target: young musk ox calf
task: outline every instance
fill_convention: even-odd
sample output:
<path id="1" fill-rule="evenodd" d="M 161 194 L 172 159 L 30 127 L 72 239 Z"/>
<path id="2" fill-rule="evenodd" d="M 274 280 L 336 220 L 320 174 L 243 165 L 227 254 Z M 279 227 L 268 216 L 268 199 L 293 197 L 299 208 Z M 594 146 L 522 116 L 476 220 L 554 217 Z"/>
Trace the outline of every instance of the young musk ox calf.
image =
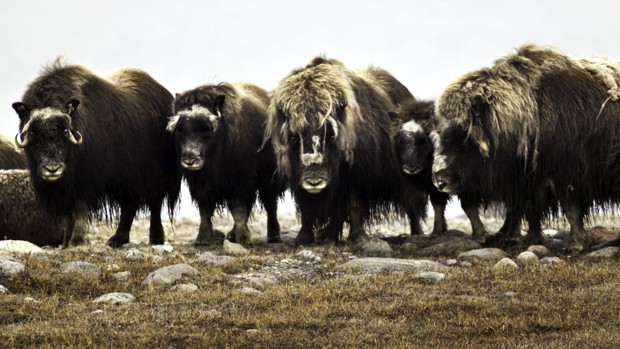
<path id="1" fill-rule="evenodd" d="M 400 104 L 397 110 L 389 113 L 393 121 L 393 130 L 394 144 L 398 160 L 407 184 L 413 188 L 410 192 L 423 193 L 422 202 L 413 202 L 409 205 L 419 205 L 426 202 L 428 194 L 435 213 L 432 236 L 442 235 L 447 229 L 445 217 L 445 209 L 449 199 L 449 195 L 440 191 L 432 183 L 432 167 L 434 151 L 434 145 L 430 134 L 437 129 L 438 123 L 434 109 L 434 102 L 417 100 L 412 98 Z M 473 237 L 479 241 L 483 241 L 486 234 L 485 228 L 479 217 L 478 202 L 465 196 L 459 196 L 462 208 L 471 222 Z M 415 200 L 418 196 L 411 195 L 405 199 Z"/>
<path id="2" fill-rule="evenodd" d="M 194 244 L 208 244 L 213 242 L 214 238 L 211 220 L 215 210 L 228 206 L 234 219 L 234 226 L 227 236 L 229 240 L 245 243 L 250 243 L 250 233 L 247 223 L 258 192 L 258 196 L 268 215 L 267 229 L 268 242 L 280 242 L 280 228 L 277 217 L 277 202 L 286 189 L 285 181 L 276 172 L 276 157 L 270 144 L 261 148 L 266 120 L 266 110 L 269 104 L 269 97 L 266 91 L 254 85 L 243 83 L 221 83 L 216 85 L 205 85 L 177 95 L 173 105 L 173 114 L 167 128 L 174 136 L 181 167 L 186 178 L 192 199 L 198 204 L 201 218 L 201 223 Z"/>
<path id="3" fill-rule="evenodd" d="M 519 217 L 524 213 L 530 229 L 526 238 L 529 243 L 541 242 L 541 218 L 557 213 L 557 201 L 571 224 L 570 238 L 566 249 L 579 253 L 588 244 L 583 221 L 593 207 L 614 208 L 620 201 L 618 140 L 620 136 L 620 106 L 612 101 L 618 98 L 617 85 L 620 81 L 620 65 L 616 62 L 574 58 L 553 49 L 534 45 L 525 45 L 514 54 L 500 59 L 491 67 L 468 73 L 447 87 L 437 102 L 437 114 L 446 122 L 440 127 L 439 144 L 433 167 L 433 177 L 437 187 L 448 193 L 472 192 L 491 202 L 502 202 Z"/>
<path id="4" fill-rule="evenodd" d="M 179 195 L 181 175 L 175 160 L 173 139 L 165 130 L 173 97 L 168 91 L 144 72 L 131 69 L 121 70 L 105 79 L 80 66 L 66 66 L 57 61 L 29 85 L 21 101 L 12 104 L 20 119 L 20 131 L 16 138 L 17 144 L 25 150 L 34 190 L 38 199 L 52 215 L 69 218 L 74 223 L 91 212 L 96 215 L 109 217 L 120 210 L 120 221 L 116 232 L 108 241 L 109 246 L 118 247 L 128 242 L 131 225 L 138 210 L 148 207 L 151 217 L 149 240 L 151 244 L 164 244 L 164 234 L 161 218 L 162 201 L 167 198 L 168 209 L 171 216 Z M 71 243 L 76 243 L 83 239 L 83 229 L 77 224 L 72 231 Z"/>
<path id="5" fill-rule="evenodd" d="M 349 242 L 367 238 L 364 226 L 369 220 L 381 218 L 396 205 L 402 207 L 408 190 L 403 181 L 391 140 L 391 120 L 385 110 L 394 110 L 397 104 L 413 96 L 398 80 L 384 70 L 372 67 L 359 71 L 348 70 L 340 61 L 317 57 L 305 67 L 295 70 L 282 80 L 273 92 L 269 112 L 269 119 L 266 131 L 266 141 L 270 139 L 277 154 L 279 170 L 289 179 L 293 195 L 301 215 L 302 227 L 296 239 L 296 244 L 306 244 L 315 242 L 314 232 L 317 228 L 320 240 L 338 240 L 342 233 L 343 225 L 347 220 L 350 227 Z M 405 208 L 410 219 L 412 234 L 421 234 L 420 219 L 424 213 L 425 205 Z"/>

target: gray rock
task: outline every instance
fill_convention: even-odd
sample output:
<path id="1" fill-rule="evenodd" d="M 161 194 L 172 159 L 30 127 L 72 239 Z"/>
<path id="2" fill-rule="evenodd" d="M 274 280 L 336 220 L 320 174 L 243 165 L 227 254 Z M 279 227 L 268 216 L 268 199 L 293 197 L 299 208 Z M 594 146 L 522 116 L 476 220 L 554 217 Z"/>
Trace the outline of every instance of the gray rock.
<path id="1" fill-rule="evenodd" d="M 519 270 L 519 267 L 512 259 L 508 258 L 502 258 L 501 260 L 496 263 L 493 267 L 493 271 L 497 272 L 512 271 Z"/>
<path id="2" fill-rule="evenodd" d="M 162 263 L 164 260 L 165 259 L 161 256 L 150 256 L 151 261 L 156 264 L 158 263 Z"/>
<path id="3" fill-rule="evenodd" d="M 241 291 L 242 294 L 249 295 L 261 295 L 264 293 L 253 288 L 247 287 L 243 287 Z"/>
<path id="4" fill-rule="evenodd" d="M 149 255 L 135 248 L 131 248 L 124 254 L 125 259 L 130 260 L 143 260 L 148 259 Z"/>
<path id="5" fill-rule="evenodd" d="M 374 237 L 366 241 L 360 243 L 354 246 L 354 253 L 361 256 L 372 257 L 392 257 L 393 251 L 389 244 L 385 241 Z"/>
<path id="6" fill-rule="evenodd" d="M 242 245 L 231 242 L 227 240 L 224 240 L 223 245 L 223 249 L 226 254 L 229 254 L 235 256 L 242 256 L 247 255 L 249 254 L 249 250 L 242 246 Z"/>
<path id="7" fill-rule="evenodd" d="M 616 257 L 620 248 L 615 246 L 610 246 L 612 247 L 606 247 L 592 252 L 583 257 L 585 258 L 592 259 L 606 259 Z"/>
<path id="8" fill-rule="evenodd" d="M 125 271 L 123 272 L 118 272 L 111 275 L 111 277 L 118 281 L 127 281 L 131 275 L 131 272 L 129 271 Z"/>
<path id="9" fill-rule="evenodd" d="M 155 245 L 151 246 L 151 248 L 153 251 L 161 254 L 166 253 L 170 253 L 174 250 L 173 246 L 166 242 L 165 244 L 159 245 Z"/>
<path id="10" fill-rule="evenodd" d="M 368 257 L 366 258 L 359 258 L 351 260 L 341 265 L 335 267 L 335 271 L 354 270 L 358 270 L 364 273 L 377 273 L 385 271 L 444 271 L 449 269 L 449 267 L 434 261 L 426 260 L 408 260 L 392 258 L 384 258 Z"/>
<path id="11" fill-rule="evenodd" d="M 104 303 L 117 305 L 124 304 L 132 302 L 136 298 L 131 294 L 127 293 L 115 292 L 105 294 L 95 299 L 92 303 Z"/>
<path id="12" fill-rule="evenodd" d="M 170 290 L 176 292 L 185 292 L 190 293 L 198 291 L 198 287 L 194 284 L 192 283 L 188 283 L 186 284 L 181 284 L 173 286 Z"/>
<path id="13" fill-rule="evenodd" d="M 545 246 L 541 245 L 533 245 L 528 247 L 527 251 L 533 252 L 535 254 L 539 257 L 545 257 L 549 255 L 550 253 L 550 251 Z"/>
<path id="14" fill-rule="evenodd" d="M 27 241 L 17 240 L 2 240 L 0 243 L 0 251 L 5 251 L 14 254 L 37 254 L 46 252 L 42 248 L 32 243 Z"/>
<path id="15" fill-rule="evenodd" d="M 427 280 L 436 281 L 440 281 L 444 279 L 445 279 L 446 275 L 442 273 L 436 272 L 421 272 L 417 275 L 421 278 Z"/>
<path id="16" fill-rule="evenodd" d="M 25 266 L 20 262 L 12 258 L 0 256 L 0 275 L 7 276 L 13 275 L 21 273 L 25 271 Z"/>
<path id="17" fill-rule="evenodd" d="M 508 253 L 500 249 L 496 248 L 483 248 L 469 251 L 461 253 L 458 257 L 458 260 L 463 261 L 467 261 L 474 264 L 476 263 L 488 261 L 493 262 L 498 261 L 508 256 Z"/>
<path id="18" fill-rule="evenodd" d="M 470 262 L 466 261 L 460 261 L 459 264 L 461 267 L 468 268 L 472 267 L 474 265 Z"/>
<path id="19" fill-rule="evenodd" d="M 199 254 L 197 259 L 192 260 L 191 263 L 195 263 L 211 265 L 219 265 L 231 262 L 236 260 L 237 258 L 230 256 L 224 255 L 222 256 L 214 254 L 210 252 L 206 252 Z"/>
<path id="20" fill-rule="evenodd" d="M 543 229 L 542 233 L 546 236 L 552 238 L 558 238 L 560 237 L 562 233 L 560 231 L 553 229 Z"/>
<path id="21" fill-rule="evenodd" d="M 90 263 L 82 261 L 73 261 L 75 262 L 70 262 L 65 265 L 63 272 L 66 273 L 81 273 L 85 275 L 90 275 L 98 277 L 102 276 L 101 275 L 101 269 L 97 265 Z"/>
<path id="22" fill-rule="evenodd" d="M 319 262 L 321 261 L 321 257 L 317 256 L 313 251 L 309 250 L 303 250 L 298 252 L 295 256 L 300 260 L 310 262 Z"/>
<path id="23" fill-rule="evenodd" d="M 5 286 L 1 285 L 0 286 L 0 294 L 6 294 L 10 293 L 8 289 Z"/>
<path id="24" fill-rule="evenodd" d="M 538 257 L 534 252 L 530 251 L 525 251 L 521 253 L 515 258 L 519 261 L 525 264 L 531 263 L 538 262 Z"/>
<path id="25" fill-rule="evenodd" d="M 443 264 L 447 266 L 454 266 L 458 264 L 458 261 L 455 259 L 449 259 L 443 262 Z"/>
<path id="26" fill-rule="evenodd" d="M 449 240 L 442 241 L 420 249 L 416 253 L 416 254 L 423 257 L 440 256 L 452 256 L 464 252 L 479 249 L 481 248 L 481 245 L 477 242 L 468 238 L 457 237 Z"/>
<path id="27" fill-rule="evenodd" d="M 156 270 L 150 273 L 142 283 L 143 286 L 162 285 L 171 285 L 185 276 L 194 276 L 199 274 L 199 272 L 188 264 L 177 264 L 175 265 L 167 266 Z"/>
<path id="28" fill-rule="evenodd" d="M 558 257 L 545 257 L 541 259 L 540 260 L 539 262 L 544 265 L 552 265 L 557 264 L 564 263 L 564 261 Z"/>
<path id="29" fill-rule="evenodd" d="M 93 311 L 89 314 L 94 315 L 99 315 L 104 313 L 104 311 L 100 309 L 98 309 Z"/>
<path id="30" fill-rule="evenodd" d="M 254 288 L 261 290 L 264 290 L 266 287 L 274 285 L 279 281 L 275 278 L 271 277 L 249 277 L 244 280 L 248 283 L 248 284 Z"/>
<path id="31" fill-rule="evenodd" d="M 504 297 L 509 298 L 513 298 L 517 297 L 518 294 L 516 292 L 510 291 L 505 293 L 504 292 Z"/>

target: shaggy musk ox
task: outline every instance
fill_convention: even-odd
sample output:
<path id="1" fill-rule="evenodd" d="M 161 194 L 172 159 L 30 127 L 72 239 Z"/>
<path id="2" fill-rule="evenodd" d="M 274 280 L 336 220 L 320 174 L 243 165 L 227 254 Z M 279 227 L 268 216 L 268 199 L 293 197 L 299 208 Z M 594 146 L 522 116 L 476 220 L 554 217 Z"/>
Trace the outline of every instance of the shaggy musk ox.
<path id="1" fill-rule="evenodd" d="M 578 253 L 588 244 L 583 221 L 595 206 L 611 209 L 618 204 L 620 197 L 620 151 L 620 106 L 617 102 L 620 64 L 607 60 L 577 59 L 550 48 L 526 44 L 514 54 L 499 59 L 493 66 L 466 74 L 447 87 L 437 102 L 437 114 L 445 121 L 440 128 L 437 153 L 433 167 L 433 177 L 437 187 L 448 193 L 474 193 L 486 201 L 505 204 L 514 217 L 521 217 L 524 213 L 529 226 L 527 241 L 534 242 L 541 240 L 541 219 L 558 213 L 557 202 L 571 225 L 570 239 L 567 249 Z"/>
<path id="2" fill-rule="evenodd" d="M 410 195 L 406 198 L 413 201 L 408 205 L 425 205 L 428 194 L 435 213 L 432 236 L 443 234 L 447 229 L 445 217 L 445 209 L 450 195 L 439 191 L 432 183 L 432 167 L 434 151 L 434 146 L 430 134 L 438 128 L 438 120 L 435 115 L 434 102 L 417 100 L 412 98 L 400 104 L 397 110 L 389 113 L 393 121 L 393 130 L 394 144 L 398 160 L 407 185 L 413 187 L 411 193 L 424 193 L 420 199 L 417 195 Z M 460 196 L 461 204 L 472 225 L 473 236 L 478 240 L 483 240 L 485 235 L 485 228 L 479 217 L 477 201 L 464 196 Z"/>
<path id="3" fill-rule="evenodd" d="M 265 140 L 270 139 L 277 154 L 279 170 L 289 179 L 293 195 L 301 216 L 302 226 L 296 240 L 297 245 L 315 242 L 314 230 L 318 229 L 319 240 L 339 240 L 344 224 L 347 220 L 350 226 L 349 240 L 354 241 L 366 238 L 364 223 L 381 217 L 396 204 L 400 207 L 408 193 L 392 145 L 390 132 L 391 121 L 386 111 L 393 110 L 398 103 L 412 97 L 411 92 L 385 70 L 372 67 L 359 71 L 348 70 L 340 61 L 317 57 L 305 67 L 295 70 L 282 80 L 272 94 Z M 404 209 L 410 218 L 413 234 L 421 233 L 420 220 L 426 204 L 420 207 L 408 207 Z"/>
<path id="4" fill-rule="evenodd" d="M 277 218 L 277 202 L 286 189 L 285 180 L 276 172 L 276 157 L 270 144 L 261 148 L 266 120 L 266 112 L 269 102 L 269 97 L 266 91 L 254 85 L 243 83 L 223 83 L 215 85 L 205 85 L 177 95 L 172 106 L 174 115 L 170 120 L 167 128 L 174 136 L 178 156 L 193 200 L 198 204 L 201 220 L 198 234 L 194 243 L 199 244 L 207 244 L 214 241 L 213 229 L 211 219 L 215 210 L 228 206 L 234 219 L 234 226 L 227 236 L 229 240 L 245 243 L 250 243 L 250 233 L 247 223 L 258 192 L 258 196 L 267 213 L 268 219 L 268 242 L 280 242 L 280 228 Z"/>
<path id="5" fill-rule="evenodd" d="M 172 136 L 165 131 L 173 96 L 145 72 L 131 69 L 120 70 L 106 79 L 97 76 L 84 67 L 63 65 L 58 61 L 43 70 L 43 74 L 31 83 L 23 96 L 22 101 L 12 104 L 20 119 L 20 132 L 16 137 L 17 144 L 25 150 L 35 193 L 39 200 L 51 214 L 76 220 L 87 215 L 89 210 L 94 214 L 108 217 L 120 210 L 120 221 L 116 232 L 108 241 L 109 246 L 118 247 L 128 242 L 131 225 L 138 210 L 148 207 L 151 217 L 149 240 L 151 244 L 164 244 L 164 233 L 161 221 L 162 202 L 166 197 L 170 216 L 179 196 L 181 176 L 176 162 Z M 83 239 L 83 231 L 77 225 L 73 230 L 71 242 L 75 243 Z"/>

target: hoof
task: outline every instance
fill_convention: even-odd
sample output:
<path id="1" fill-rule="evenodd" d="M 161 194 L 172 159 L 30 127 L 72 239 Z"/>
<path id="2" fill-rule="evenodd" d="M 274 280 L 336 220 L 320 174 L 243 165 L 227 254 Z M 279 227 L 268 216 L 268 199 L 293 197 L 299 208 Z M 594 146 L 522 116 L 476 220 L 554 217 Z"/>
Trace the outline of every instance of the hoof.
<path id="1" fill-rule="evenodd" d="M 119 248 L 123 246 L 124 244 L 129 243 L 129 239 L 120 239 L 113 236 L 108 240 L 106 244 L 111 247 L 114 248 Z"/>
<path id="2" fill-rule="evenodd" d="M 268 236 L 267 241 L 267 243 L 282 243 L 283 241 L 280 235 L 279 234 L 276 236 Z"/>

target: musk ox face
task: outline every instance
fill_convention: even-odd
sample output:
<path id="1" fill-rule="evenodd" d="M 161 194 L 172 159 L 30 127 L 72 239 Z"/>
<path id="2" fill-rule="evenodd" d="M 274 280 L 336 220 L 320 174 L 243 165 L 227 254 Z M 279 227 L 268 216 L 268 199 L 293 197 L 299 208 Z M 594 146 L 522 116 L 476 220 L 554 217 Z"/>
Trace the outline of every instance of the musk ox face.
<path id="1" fill-rule="evenodd" d="M 182 108 L 175 111 L 175 115 L 171 117 L 168 125 L 167 130 L 173 133 L 175 139 L 180 160 L 180 166 L 189 171 L 197 171 L 203 168 L 207 160 L 208 155 L 216 144 L 218 132 L 221 127 L 222 116 L 221 107 L 224 100 L 224 96 L 219 96 L 212 105 L 208 107 L 200 104 L 194 104 L 187 108 Z"/>
<path id="2" fill-rule="evenodd" d="M 430 168 L 431 162 L 433 155 L 434 148 L 430 138 L 429 133 L 425 131 L 421 125 L 412 120 L 403 124 L 396 136 L 396 142 L 397 154 L 404 173 L 411 176 L 415 176 L 420 174 L 426 169 Z"/>
<path id="3" fill-rule="evenodd" d="M 307 127 L 296 132 L 292 131 L 288 132 L 289 154 L 293 168 L 293 172 L 297 173 L 298 185 L 307 192 L 313 194 L 319 193 L 324 190 L 335 176 L 341 159 L 339 151 L 336 142 L 338 127 L 336 123 L 329 122 L 317 127 Z"/>
<path id="4" fill-rule="evenodd" d="M 67 160 L 73 147 L 82 143 L 82 135 L 72 127 L 72 120 L 75 116 L 75 110 L 79 104 L 78 100 L 73 99 L 66 103 L 66 110 L 50 107 L 34 109 L 23 103 L 17 102 L 12 105 L 20 118 L 20 125 L 21 131 L 15 138 L 17 146 L 24 149 L 30 165 L 30 170 L 38 175 L 43 181 L 51 183 L 60 180 L 66 172 Z"/>
<path id="5" fill-rule="evenodd" d="M 480 171 L 483 171 L 488 157 L 488 149 L 482 151 L 478 141 L 468 133 L 466 129 L 456 123 L 452 123 L 442 129 L 440 133 L 432 132 L 430 136 L 433 142 L 435 150 L 432 171 L 433 184 L 441 191 L 450 194 L 458 194 L 462 192 L 467 183 L 474 183 L 479 181 Z"/>

